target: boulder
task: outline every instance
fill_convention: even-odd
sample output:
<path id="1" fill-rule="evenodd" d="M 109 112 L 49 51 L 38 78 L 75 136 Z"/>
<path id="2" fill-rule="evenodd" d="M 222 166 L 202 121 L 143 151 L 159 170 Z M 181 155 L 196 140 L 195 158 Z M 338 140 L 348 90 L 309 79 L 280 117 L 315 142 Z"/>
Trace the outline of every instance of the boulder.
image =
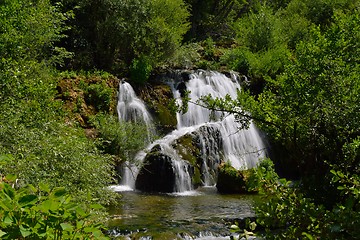
<path id="1" fill-rule="evenodd" d="M 252 193 L 257 192 L 253 186 L 256 181 L 256 177 L 255 173 L 253 169 L 243 170 L 238 170 L 233 167 L 229 164 L 225 163 L 221 163 L 219 167 L 218 176 L 218 180 L 216 186 L 219 193 L 228 193 L 226 194 L 233 193 Z"/>
<path id="2" fill-rule="evenodd" d="M 194 188 L 207 184 L 215 184 L 216 182 L 218 171 L 218 167 L 223 156 L 221 148 L 222 141 L 220 132 L 215 126 L 207 125 L 201 127 L 195 131 L 186 134 L 178 138 L 171 143 L 171 146 L 182 160 L 186 162 L 186 170 L 189 174 L 191 179 L 191 183 Z M 173 165 L 174 160 L 168 155 L 162 152 L 160 145 L 156 145 L 152 149 L 146 156 L 143 163 L 136 180 L 136 189 L 147 192 L 174 192 L 177 174 Z M 179 161 L 178 156 L 175 161 Z"/>
<path id="3" fill-rule="evenodd" d="M 135 185 L 136 189 L 146 192 L 173 192 L 174 188 L 175 180 L 175 175 L 173 167 L 171 158 L 161 152 L 160 146 L 156 145 L 147 155 L 144 160 L 143 165 L 140 170 L 136 180 Z"/>

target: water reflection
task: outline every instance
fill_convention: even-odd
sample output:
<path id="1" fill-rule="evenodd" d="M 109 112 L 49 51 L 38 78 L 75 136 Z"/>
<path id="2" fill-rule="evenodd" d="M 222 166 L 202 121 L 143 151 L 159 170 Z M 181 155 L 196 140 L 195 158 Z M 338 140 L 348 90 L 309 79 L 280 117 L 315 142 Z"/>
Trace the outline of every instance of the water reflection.
<path id="1" fill-rule="evenodd" d="M 110 209 L 113 218 L 109 222 L 109 226 L 113 235 L 120 239 L 128 238 L 135 239 L 221 239 L 225 239 L 220 236 L 229 236 L 229 221 L 240 218 L 254 216 L 252 206 L 257 197 L 253 195 L 221 195 L 217 193 L 215 188 L 202 188 L 190 194 L 182 196 L 167 194 L 147 194 L 136 192 L 122 192 L 123 197 L 119 207 Z"/>

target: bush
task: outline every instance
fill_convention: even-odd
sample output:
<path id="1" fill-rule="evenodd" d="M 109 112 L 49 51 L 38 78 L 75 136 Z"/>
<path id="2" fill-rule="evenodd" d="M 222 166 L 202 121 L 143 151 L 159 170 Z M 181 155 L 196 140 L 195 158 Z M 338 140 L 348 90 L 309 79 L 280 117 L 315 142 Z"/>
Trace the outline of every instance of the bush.
<path id="1" fill-rule="evenodd" d="M 95 84 L 91 84 L 86 87 L 84 91 L 85 96 L 85 100 L 87 104 L 95 106 L 95 107 L 97 111 L 109 112 L 111 108 L 111 106 L 113 95 L 114 90 L 111 88 L 107 86 L 105 82 Z"/>
<path id="2" fill-rule="evenodd" d="M 87 139 L 82 129 L 73 128 L 61 123 L 54 122 L 49 122 L 42 124 L 42 128 L 28 128 L 22 124 L 12 121 L 6 122 L 0 121 L 2 126 L 0 129 L 0 145 L 2 146 L 1 153 L 11 154 L 15 157 L 9 160 L 3 166 L 3 174 L 16 174 L 21 182 L 37 185 L 41 182 L 46 182 L 51 188 L 63 186 L 79 201 L 99 201 L 103 203 L 109 203 L 114 199 L 111 191 L 107 190 L 107 186 L 113 181 L 113 162 L 111 156 L 102 154 L 91 140 Z"/>
<path id="3" fill-rule="evenodd" d="M 317 203 L 303 192 L 301 183 L 290 182 L 285 179 L 280 179 L 274 171 L 272 162 L 267 160 L 262 162 L 264 166 L 256 168 L 255 172 L 258 179 L 260 179 L 260 191 L 263 195 L 263 201 L 258 201 L 255 208 L 258 225 L 265 229 L 266 239 L 356 239 L 360 233 L 357 226 L 360 222 L 360 215 L 359 211 L 360 207 L 360 179 L 357 174 L 345 174 L 338 170 L 330 170 L 333 176 L 332 183 L 337 185 L 338 193 L 344 196 L 344 199 L 328 210 L 324 205 Z"/>
<path id="4" fill-rule="evenodd" d="M 135 59 L 133 60 L 130 68 L 131 80 L 133 82 L 136 84 L 140 85 L 144 85 L 146 83 L 150 76 L 152 70 L 152 66 L 148 58 L 146 57 L 140 57 L 139 59 Z"/>
<path id="5" fill-rule="evenodd" d="M 93 204 L 85 207 L 73 202 L 70 196 L 64 188 L 51 188 L 45 184 L 39 184 L 38 188 L 31 185 L 23 186 L 18 188 L 11 185 L 16 185 L 15 181 L 16 177 L 8 175 L 4 179 L 5 181 L 0 182 L 0 235 L 1 239 L 108 239 L 103 233 L 104 226 L 100 222 L 97 212 L 104 208 L 98 204 Z"/>
<path id="6" fill-rule="evenodd" d="M 137 152 L 144 148 L 151 140 L 153 137 L 151 132 L 149 132 L 145 123 L 125 122 L 123 121 L 119 122 L 118 118 L 112 115 L 102 114 L 97 114 L 91 121 L 97 130 L 100 141 L 98 143 L 98 147 L 106 153 L 114 155 L 121 161 L 132 161 L 134 158 Z M 148 135 L 146 138 L 146 134 Z"/>

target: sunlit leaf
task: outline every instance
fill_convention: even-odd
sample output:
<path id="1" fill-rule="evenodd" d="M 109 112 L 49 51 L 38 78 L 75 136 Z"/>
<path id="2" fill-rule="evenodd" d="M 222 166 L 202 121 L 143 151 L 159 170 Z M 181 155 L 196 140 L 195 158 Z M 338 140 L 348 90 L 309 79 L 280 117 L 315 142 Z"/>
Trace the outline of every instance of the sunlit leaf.
<path id="1" fill-rule="evenodd" d="M 73 230 L 73 226 L 71 224 L 67 223 L 62 223 L 60 224 L 62 229 L 65 231 L 72 231 Z"/>

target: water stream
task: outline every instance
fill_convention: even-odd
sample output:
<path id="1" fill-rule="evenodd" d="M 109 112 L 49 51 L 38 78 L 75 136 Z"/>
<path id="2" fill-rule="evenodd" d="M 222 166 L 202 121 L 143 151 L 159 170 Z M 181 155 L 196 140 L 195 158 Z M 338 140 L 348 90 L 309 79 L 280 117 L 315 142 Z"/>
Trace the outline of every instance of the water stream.
<path id="1" fill-rule="evenodd" d="M 172 239 L 199 239 L 214 240 L 229 239 L 230 233 L 229 228 L 233 220 L 254 216 L 252 206 L 258 197 L 254 195 L 219 195 L 214 187 L 206 188 L 201 188 L 186 194 L 148 194 L 134 191 L 121 193 L 123 197 L 119 207 L 115 207 L 111 209 L 112 219 L 109 223 L 110 232 L 113 237 L 117 239 L 159 239 L 163 240 Z"/>
<path id="2" fill-rule="evenodd" d="M 111 217 L 109 224 L 110 234 L 117 239 L 207 239 L 229 239 L 231 222 L 235 219 L 254 216 L 252 206 L 257 197 L 253 195 L 219 195 L 215 187 L 217 166 L 220 161 L 225 160 L 230 162 L 237 169 L 254 167 L 260 159 L 265 156 L 265 148 L 259 133 L 253 123 L 248 130 L 237 131 L 239 127 L 233 115 L 222 117 L 220 113 L 211 116 L 210 111 L 202 107 L 190 103 L 187 114 L 177 114 L 178 128 L 162 138 L 150 143 L 147 148 L 137 154 L 135 162 L 142 162 L 149 151 L 155 146 L 160 147 L 162 153 L 170 158 L 175 175 L 174 192 L 169 194 L 152 194 L 140 192 L 135 189 L 135 181 L 139 170 L 138 165 L 128 163 L 123 173 L 121 185 L 111 187 L 116 191 L 121 192 L 122 198 L 119 205 L 110 209 Z M 236 75 L 229 77 L 216 72 L 198 71 L 190 75 L 188 80 L 185 84 L 187 90 L 191 91 L 190 98 L 194 102 L 203 95 L 210 94 L 214 97 L 224 97 L 228 94 L 234 99 L 241 88 Z M 146 108 L 145 104 L 137 97 L 134 91 L 128 83 L 124 82 L 119 87 L 118 115 L 120 121 L 144 121 L 152 130 L 152 119 Z M 203 186 L 194 190 L 189 171 L 189 162 L 183 160 L 174 147 L 173 143 L 186 134 L 194 134 L 198 135 L 197 142 L 202 154 L 201 158 L 203 162 L 201 166 Z M 168 79 L 175 98 L 181 105 L 181 94 L 177 88 L 178 82 Z"/>
<path id="3" fill-rule="evenodd" d="M 191 181 L 191 177 L 188 171 L 189 167 L 189 163 L 183 160 L 173 147 L 174 141 L 185 134 L 197 131 L 204 126 L 210 126 L 216 129 L 220 132 L 222 140 L 221 150 L 224 154 L 223 159 L 219 159 L 221 156 L 215 156 L 212 147 L 213 142 L 211 133 L 200 137 L 200 141 L 203 146 L 203 154 L 202 173 L 204 186 L 213 186 L 216 182 L 216 177 L 213 173 L 218 164 L 221 160 L 228 161 L 237 169 L 245 169 L 254 167 L 258 163 L 259 159 L 265 157 L 265 147 L 257 129 L 252 123 L 248 129 L 239 131 L 239 124 L 235 121 L 235 117 L 231 114 L 224 117 L 219 113 L 212 114 L 208 109 L 189 102 L 188 110 L 185 114 L 177 113 L 177 129 L 166 136 L 152 143 L 143 151 L 138 154 L 136 158 L 136 162 L 142 162 L 147 153 L 156 145 L 160 146 L 162 152 L 171 158 L 176 177 L 174 192 L 192 191 L 193 187 Z M 190 80 L 182 84 L 186 84 L 186 90 L 190 91 L 190 98 L 193 103 L 202 96 L 210 94 L 214 98 L 218 97 L 223 99 L 227 94 L 232 98 L 236 98 L 238 92 L 241 88 L 237 77 L 234 73 L 230 78 L 218 72 L 198 71 L 189 76 Z M 119 91 L 118 114 L 120 120 L 133 120 L 137 121 L 140 119 L 150 126 L 152 120 L 143 102 L 136 96 L 134 91 L 127 82 L 120 84 Z M 136 177 L 139 171 L 135 165 L 128 164 L 130 167 L 124 170 L 123 176 L 121 184 L 126 186 L 125 189 L 134 189 Z M 179 83 L 172 79 L 168 79 L 173 91 L 173 95 L 181 105 L 181 94 L 177 87 Z M 214 162 L 209 165 L 209 159 L 213 159 Z"/>

